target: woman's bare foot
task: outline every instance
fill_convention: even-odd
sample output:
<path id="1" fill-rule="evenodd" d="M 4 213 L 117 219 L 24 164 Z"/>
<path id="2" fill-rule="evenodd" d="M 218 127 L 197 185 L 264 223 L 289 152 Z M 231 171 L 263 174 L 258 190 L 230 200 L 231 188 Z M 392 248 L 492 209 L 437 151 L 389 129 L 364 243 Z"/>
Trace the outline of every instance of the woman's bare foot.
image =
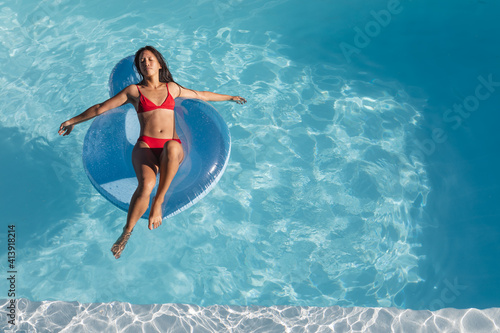
<path id="1" fill-rule="evenodd" d="M 148 229 L 152 230 L 158 227 L 162 224 L 162 203 L 155 200 L 154 200 L 151 206 L 149 218 L 149 224 Z"/>
<path id="2" fill-rule="evenodd" d="M 114 244 L 111 249 L 111 251 L 115 257 L 116 259 L 120 258 L 121 254 L 125 247 L 132 233 L 131 231 L 129 232 L 125 231 L 125 229 L 124 229 L 121 235 Z"/>

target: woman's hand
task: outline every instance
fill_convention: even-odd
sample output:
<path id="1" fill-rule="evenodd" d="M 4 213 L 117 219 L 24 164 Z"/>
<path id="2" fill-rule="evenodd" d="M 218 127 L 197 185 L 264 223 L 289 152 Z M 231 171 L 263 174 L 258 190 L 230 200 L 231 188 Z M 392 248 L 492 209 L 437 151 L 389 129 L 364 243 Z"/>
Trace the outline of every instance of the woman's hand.
<path id="1" fill-rule="evenodd" d="M 242 97 L 238 96 L 232 96 L 231 100 L 239 104 L 243 104 L 246 103 L 246 99 Z"/>
<path id="2" fill-rule="evenodd" d="M 73 129 L 74 127 L 74 125 L 69 125 L 69 123 L 67 120 L 60 125 L 60 128 L 58 132 L 60 136 L 61 134 L 64 136 L 69 135 Z"/>
<path id="3" fill-rule="evenodd" d="M 129 101 L 129 96 L 131 96 L 138 91 L 136 85 L 130 85 L 111 98 L 102 103 L 92 106 L 80 114 L 66 121 L 61 124 L 58 132 L 60 136 L 61 135 L 65 136 L 70 134 L 73 129 L 75 125 L 86 121 L 95 117 L 109 110 L 116 108 L 130 102 Z"/>

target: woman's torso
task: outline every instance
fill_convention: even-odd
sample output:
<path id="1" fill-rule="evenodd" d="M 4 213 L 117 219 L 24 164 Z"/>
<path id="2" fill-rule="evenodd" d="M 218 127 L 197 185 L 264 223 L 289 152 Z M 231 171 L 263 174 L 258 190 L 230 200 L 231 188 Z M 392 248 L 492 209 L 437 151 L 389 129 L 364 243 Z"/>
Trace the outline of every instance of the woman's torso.
<path id="1" fill-rule="evenodd" d="M 140 125 L 140 136 L 150 136 L 150 137 L 167 139 L 174 138 L 178 138 L 175 128 L 174 98 L 170 93 L 167 84 L 163 83 L 156 89 L 152 89 L 142 85 L 137 85 L 137 96 L 134 95 L 132 102 L 137 112 Z"/>

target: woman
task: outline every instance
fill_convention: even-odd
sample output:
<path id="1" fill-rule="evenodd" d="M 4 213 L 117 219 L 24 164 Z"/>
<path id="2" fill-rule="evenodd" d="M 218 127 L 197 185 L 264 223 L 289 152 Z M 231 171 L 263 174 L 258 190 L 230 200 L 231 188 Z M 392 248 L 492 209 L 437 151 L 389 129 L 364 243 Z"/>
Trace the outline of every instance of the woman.
<path id="1" fill-rule="evenodd" d="M 113 97 L 102 103 L 94 105 L 79 115 L 64 122 L 60 125 L 59 134 L 64 136 L 70 134 L 75 125 L 93 118 L 107 111 L 130 102 L 136 109 L 140 125 L 140 136 L 132 152 L 132 162 L 138 181 L 138 186 L 130 201 L 126 224 L 121 235 L 110 250 L 117 260 L 121 255 L 136 223 L 148 208 L 151 193 L 155 186 L 157 173 L 161 173 L 156 195 L 151 206 L 148 226 L 150 230 L 157 228 L 162 222 L 162 211 L 161 207 L 166 193 L 178 169 L 184 158 L 184 151 L 175 129 L 174 98 L 180 97 L 200 99 L 206 101 L 234 101 L 240 104 L 247 103 L 244 98 L 237 96 L 224 95 L 206 91 L 196 91 L 185 88 L 174 81 L 165 61 L 162 55 L 153 46 L 146 46 L 136 51 L 134 63 L 142 78 L 138 85 L 130 85 Z"/>

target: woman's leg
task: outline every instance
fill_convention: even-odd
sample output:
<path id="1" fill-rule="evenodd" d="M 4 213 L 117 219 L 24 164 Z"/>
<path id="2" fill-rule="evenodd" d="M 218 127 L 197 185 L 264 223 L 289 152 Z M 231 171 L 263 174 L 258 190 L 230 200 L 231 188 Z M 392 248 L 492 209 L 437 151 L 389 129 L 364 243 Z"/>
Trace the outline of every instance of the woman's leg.
<path id="1" fill-rule="evenodd" d="M 181 144 L 176 141 L 172 140 L 165 143 L 163 150 L 160 157 L 160 179 L 156 195 L 151 206 L 149 221 L 149 228 L 152 229 L 157 228 L 162 223 L 162 204 L 163 204 L 165 195 L 184 157 L 184 152 Z"/>
<path id="2" fill-rule="evenodd" d="M 156 175 L 158 171 L 157 159 L 151 149 L 143 142 L 139 141 L 135 146 L 132 153 L 132 162 L 138 181 L 138 186 L 131 199 L 127 216 L 127 221 L 122 234 L 115 243 L 111 250 L 117 259 L 119 258 L 127 242 L 130 237 L 131 233 L 137 222 L 146 211 L 149 205 L 150 195 L 156 183 Z"/>

